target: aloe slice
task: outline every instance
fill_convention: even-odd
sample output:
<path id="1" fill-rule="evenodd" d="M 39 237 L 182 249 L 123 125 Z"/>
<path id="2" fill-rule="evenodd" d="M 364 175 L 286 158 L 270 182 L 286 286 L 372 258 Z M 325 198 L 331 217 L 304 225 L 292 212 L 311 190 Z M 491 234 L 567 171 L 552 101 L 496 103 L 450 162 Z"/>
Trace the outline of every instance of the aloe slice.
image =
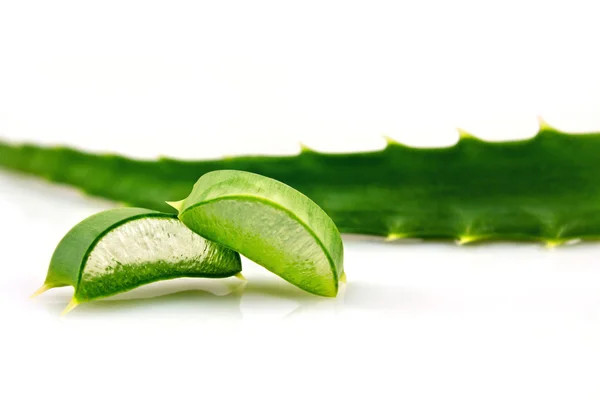
<path id="1" fill-rule="evenodd" d="M 71 286 L 75 288 L 73 298 L 65 312 L 70 310 L 80 303 L 106 297 L 133 289 L 139 286 L 156 281 L 184 277 L 198 277 L 223 278 L 239 274 L 241 270 L 241 262 L 238 254 L 218 244 L 209 241 L 191 231 L 173 215 L 140 208 L 121 208 L 101 212 L 87 218 L 71 229 L 59 243 L 52 257 L 44 285 L 34 295 L 55 287 Z"/>
<path id="2" fill-rule="evenodd" d="M 195 232 L 211 240 L 231 248 L 305 291 L 324 296 L 333 297 L 337 295 L 339 279 L 343 279 L 343 246 L 340 234 L 330 217 L 309 198 L 292 188 L 276 180 L 252 173 L 232 170 L 221 170 L 205 174 L 196 182 L 190 195 L 184 200 L 170 204 L 179 210 L 179 219 Z"/>

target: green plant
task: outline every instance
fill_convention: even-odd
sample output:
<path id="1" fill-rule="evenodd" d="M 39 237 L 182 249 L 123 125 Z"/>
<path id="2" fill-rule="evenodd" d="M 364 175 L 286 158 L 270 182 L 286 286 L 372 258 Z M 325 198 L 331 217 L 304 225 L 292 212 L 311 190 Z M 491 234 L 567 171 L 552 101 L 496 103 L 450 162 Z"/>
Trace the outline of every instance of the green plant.
<path id="1" fill-rule="evenodd" d="M 319 295 L 333 297 L 337 296 L 339 279 L 344 279 L 342 239 L 333 222 L 315 203 L 291 187 L 269 178 L 246 172 L 225 170 L 207 173 L 198 180 L 189 196 L 180 202 L 170 203 L 180 211 L 178 216 L 140 208 L 121 208 L 98 213 L 82 221 L 69 231 L 58 245 L 53 255 L 44 284 L 34 295 L 55 287 L 73 286 L 75 290 L 72 300 L 64 312 L 70 311 L 78 304 L 127 291 L 147 283 L 180 277 L 197 277 L 220 278 L 241 274 L 240 253 L 304 290 Z"/>
<path id="2" fill-rule="evenodd" d="M 338 279 L 344 279 L 342 238 L 332 220 L 310 199 L 285 184 L 263 176 L 241 171 L 222 170 L 207 173 L 198 180 L 189 196 L 180 202 L 171 203 L 179 212 L 179 219 L 190 229 L 206 238 L 233 249 L 304 290 L 319 295 L 333 297 L 338 293 Z"/>
<path id="3" fill-rule="evenodd" d="M 326 211 L 342 233 L 356 233 L 384 236 L 389 239 L 408 238 L 451 238 L 463 243 L 487 239 L 538 240 L 553 245 L 576 239 L 599 239 L 600 233 L 600 134 L 569 135 L 541 123 L 539 133 L 531 139 L 508 142 L 489 143 L 464 133 L 457 144 L 443 148 L 417 149 L 390 141 L 382 151 L 348 154 L 321 154 L 305 148 L 297 156 L 245 156 L 212 161 L 182 161 L 164 158 L 154 161 L 135 160 L 115 155 L 91 154 L 64 147 L 47 148 L 30 145 L 16 145 L 0 142 L 0 165 L 77 187 L 89 194 L 115 200 L 125 204 L 167 211 L 164 199 L 185 198 L 198 177 L 210 171 L 225 169 L 249 171 L 276 179 L 302 192 Z"/>
<path id="4" fill-rule="evenodd" d="M 189 229 L 173 215 L 140 208 L 122 208 L 100 212 L 85 219 L 70 230 L 59 243 L 52 257 L 44 285 L 33 295 L 37 295 L 49 289 L 64 286 L 73 286 L 75 290 L 72 300 L 65 310 L 66 313 L 81 303 L 117 294 L 151 282 L 182 277 L 199 277 L 222 278 L 241 274 L 241 262 L 238 254 L 216 243 L 206 240 Z"/>

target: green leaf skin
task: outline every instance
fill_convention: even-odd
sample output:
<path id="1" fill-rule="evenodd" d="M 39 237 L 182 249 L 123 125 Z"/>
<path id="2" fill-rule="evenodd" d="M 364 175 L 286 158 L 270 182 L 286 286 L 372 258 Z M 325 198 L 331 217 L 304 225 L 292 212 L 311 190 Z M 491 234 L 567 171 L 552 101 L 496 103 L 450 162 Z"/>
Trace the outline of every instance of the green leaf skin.
<path id="1" fill-rule="evenodd" d="M 0 165 L 77 187 L 90 194 L 138 206 L 167 211 L 164 199 L 180 199 L 186 196 L 199 176 L 214 170 L 228 169 L 249 171 L 276 179 L 307 195 L 331 217 L 341 232 L 384 236 L 390 238 L 451 238 L 465 242 L 479 240 L 537 240 L 557 244 L 573 239 L 600 239 L 600 133 L 569 135 L 542 124 L 539 133 L 531 139 L 509 142 L 489 143 L 464 134 L 456 145 L 443 148 L 418 149 L 391 142 L 381 151 L 347 154 L 324 154 L 305 150 L 297 156 L 244 156 L 211 161 L 179 161 L 164 158 L 156 161 L 140 161 L 112 155 L 94 155 L 63 147 L 46 148 L 35 146 L 0 143 Z"/>
<path id="2" fill-rule="evenodd" d="M 181 277 L 225 278 L 241 272 L 241 261 L 238 254 L 218 244 L 210 242 L 189 230 L 173 215 L 140 208 L 121 208 L 101 212 L 93 215 L 80 222 L 69 231 L 58 244 L 52 257 L 45 282 L 38 294 L 51 288 L 65 286 L 74 286 L 73 305 L 105 297 L 130 290 L 147 283 Z M 182 250 L 185 246 L 190 250 L 184 255 Z M 168 252 L 174 249 L 179 251 L 174 254 Z"/>
<path id="3" fill-rule="evenodd" d="M 340 234 L 333 222 L 326 213 L 307 197 L 294 189 L 278 181 L 259 175 L 243 171 L 221 170 L 205 174 L 196 182 L 190 195 L 182 201 L 171 204 L 178 209 L 180 220 L 189 228 L 203 237 L 224 245 L 236 251 L 304 290 L 322 296 L 333 297 L 337 296 L 339 279 L 343 276 L 343 246 Z"/>

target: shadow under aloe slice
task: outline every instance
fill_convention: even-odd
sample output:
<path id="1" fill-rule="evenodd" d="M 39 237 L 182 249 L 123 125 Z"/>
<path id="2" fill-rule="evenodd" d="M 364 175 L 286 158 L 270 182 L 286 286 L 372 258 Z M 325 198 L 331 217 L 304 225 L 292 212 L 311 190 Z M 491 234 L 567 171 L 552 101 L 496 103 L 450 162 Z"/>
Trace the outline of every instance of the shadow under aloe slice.
<path id="1" fill-rule="evenodd" d="M 345 279 L 343 264 L 343 246 L 340 234 L 330 217 L 310 199 L 296 190 L 276 180 L 245 171 L 222 170 L 206 173 L 198 180 L 189 196 L 182 201 L 169 203 L 179 211 L 179 219 L 192 230 L 200 235 L 236 251 L 305 291 L 322 296 L 335 297 L 338 291 L 339 281 Z"/>
<path id="2" fill-rule="evenodd" d="M 58 245 L 52 257 L 44 285 L 34 295 L 39 294 L 54 287 L 73 286 L 75 290 L 72 301 L 65 311 L 66 313 L 78 304 L 128 291 L 145 284 L 157 281 L 185 277 L 223 278 L 240 274 L 241 264 L 239 254 L 223 246 L 205 239 L 189 229 L 173 215 L 140 208 L 120 208 L 97 213 L 80 222 L 67 233 Z"/>

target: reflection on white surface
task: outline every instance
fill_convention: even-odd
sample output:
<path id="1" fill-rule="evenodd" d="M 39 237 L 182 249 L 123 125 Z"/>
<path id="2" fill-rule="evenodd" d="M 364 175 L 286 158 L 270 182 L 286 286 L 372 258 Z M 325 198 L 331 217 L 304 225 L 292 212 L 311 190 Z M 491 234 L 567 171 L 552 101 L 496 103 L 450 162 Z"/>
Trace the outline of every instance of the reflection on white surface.
<path id="1" fill-rule="evenodd" d="M 338 315 L 368 312 L 377 314 L 420 313 L 474 313 L 494 311 L 512 313 L 567 313 L 598 317 L 596 309 L 600 304 L 600 271 L 595 260 L 599 259 L 600 247 L 594 242 L 580 243 L 548 250 L 542 243 L 487 243 L 460 247 L 451 242 L 424 242 L 417 240 L 387 242 L 377 237 L 345 235 L 345 261 L 349 284 L 343 285 L 337 299 L 323 298 L 303 292 L 248 260 L 243 260 L 247 283 L 231 278 L 220 280 L 198 279 L 180 279 L 154 283 L 114 297 L 81 305 L 67 317 L 71 318 L 109 315 L 133 318 L 192 313 L 209 317 L 214 314 L 220 318 L 245 319 L 304 317 L 314 313 Z M 0 208 L 12 210 L 5 214 L 1 240 L 6 244 L 2 258 L 20 267 L 6 269 L 0 283 L 18 304 L 37 288 L 45 275 L 49 259 L 57 243 L 71 226 L 92 213 L 114 206 L 111 202 L 81 196 L 77 191 L 17 174 L 1 173 L 0 184 L 5 190 L 0 198 Z M 40 307 L 57 316 L 71 296 L 72 288 L 57 288 L 38 298 L 26 307 Z"/>
<path id="2" fill-rule="evenodd" d="M 251 389 L 264 390 L 264 376 L 268 374 L 270 389 L 287 394 L 309 370 L 311 384 L 296 390 L 299 397 L 308 398 L 317 386 L 331 398 L 342 392 L 385 398 L 392 390 L 407 394 L 409 398 L 446 398 L 446 393 L 466 391 L 474 398 L 514 398 L 513 390 L 525 390 L 525 398 L 595 398 L 600 361 L 600 245 L 592 242 L 549 250 L 541 244 L 488 244 L 460 247 L 451 242 L 427 243 L 416 241 L 385 242 L 379 238 L 344 236 L 347 283 L 336 299 L 321 298 L 301 291 L 253 263 L 242 260 L 247 283 L 231 278 L 222 280 L 186 279 L 158 282 L 112 298 L 81 305 L 65 317 L 58 316 L 72 295 L 72 288 L 56 288 L 32 300 L 27 297 L 42 283 L 55 245 L 72 226 L 90 214 L 114 206 L 109 202 L 82 196 L 77 191 L 14 174 L 0 173 L 0 208 L 4 210 L 0 230 L 1 258 L 0 291 L 0 363 L 19 377 L 1 390 L 18 390 L 22 398 L 36 398 L 65 379 L 65 370 L 79 391 L 92 387 L 111 392 L 114 385 L 130 387 L 132 381 L 145 381 L 159 369 L 164 374 L 181 365 L 160 392 L 156 385 L 128 392 L 131 399 L 146 391 L 149 398 L 183 396 L 195 389 L 180 382 L 198 382 L 198 375 L 211 377 L 202 381 L 202 388 L 213 387 L 212 394 L 231 386 L 231 374 L 215 373 L 240 368 L 235 378 L 240 395 Z M 96 378 L 111 370 L 112 384 L 100 389 Z M 330 386 L 332 379 L 347 386 Z M 26 384 L 32 376 L 39 385 Z"/>
<path id="3" fill-rule="evenodd" d="M 356 264 L 358 254 L 350 255 L 347 269 L 349 277 L 348 284 L 342 284 L 338 298 L 323 298 L 306 293 L 244 259 L 244 269 L 248 282 L 232 278 L 214 280 L 208 279 L 185 278 L 153 283 L 109 298 L 82 304 L 69 314 L 66 318 L 121 316 L 132 318 L 162 318 L 166 316 L 186 315 L 201 318 L 228 318 L 234 320 L 258 318 L 278 319 L 328 313 L 332 315 L 363 313 L 390 315 L 405 313 L 419 313 L 428 314 L 501 312 L 506 313 L 549 313 L 599 317 L 600 295 L 596 278 L 600 279 L 600 273 L 594 263 L 571 264 L 575 260 L 597 256 L 600 250 L 596 244 L 581 244 L 577 248 L 561 249 L 558 253 L 533 245 L 483 245 L 476 249 L 466 249 L 444 244 L 403 245 L 400 250 L 389 244 L 360 244 L 351 242 L 347 244 L 347 253 L 360 253 L 374 260 L 385 260 L 389 265 Z M 72 295 L 72 288 L 57 288 L 32 301 L 57 317 Z M 429 251 L 434 253 L 433 260 L 443 255 L 448 258 L 448 265 L 433 264 L 426 260 L 416 261 L 413 255 Z M 413 264 L 394 264 L 393 258 L 384 253 L 399 251 L 405 253 L 401 258 L 413 259 Z M 37 286 L 32 281 L 29 290 Z M 458 267 L 455 262 L 464 262 Z"/>

